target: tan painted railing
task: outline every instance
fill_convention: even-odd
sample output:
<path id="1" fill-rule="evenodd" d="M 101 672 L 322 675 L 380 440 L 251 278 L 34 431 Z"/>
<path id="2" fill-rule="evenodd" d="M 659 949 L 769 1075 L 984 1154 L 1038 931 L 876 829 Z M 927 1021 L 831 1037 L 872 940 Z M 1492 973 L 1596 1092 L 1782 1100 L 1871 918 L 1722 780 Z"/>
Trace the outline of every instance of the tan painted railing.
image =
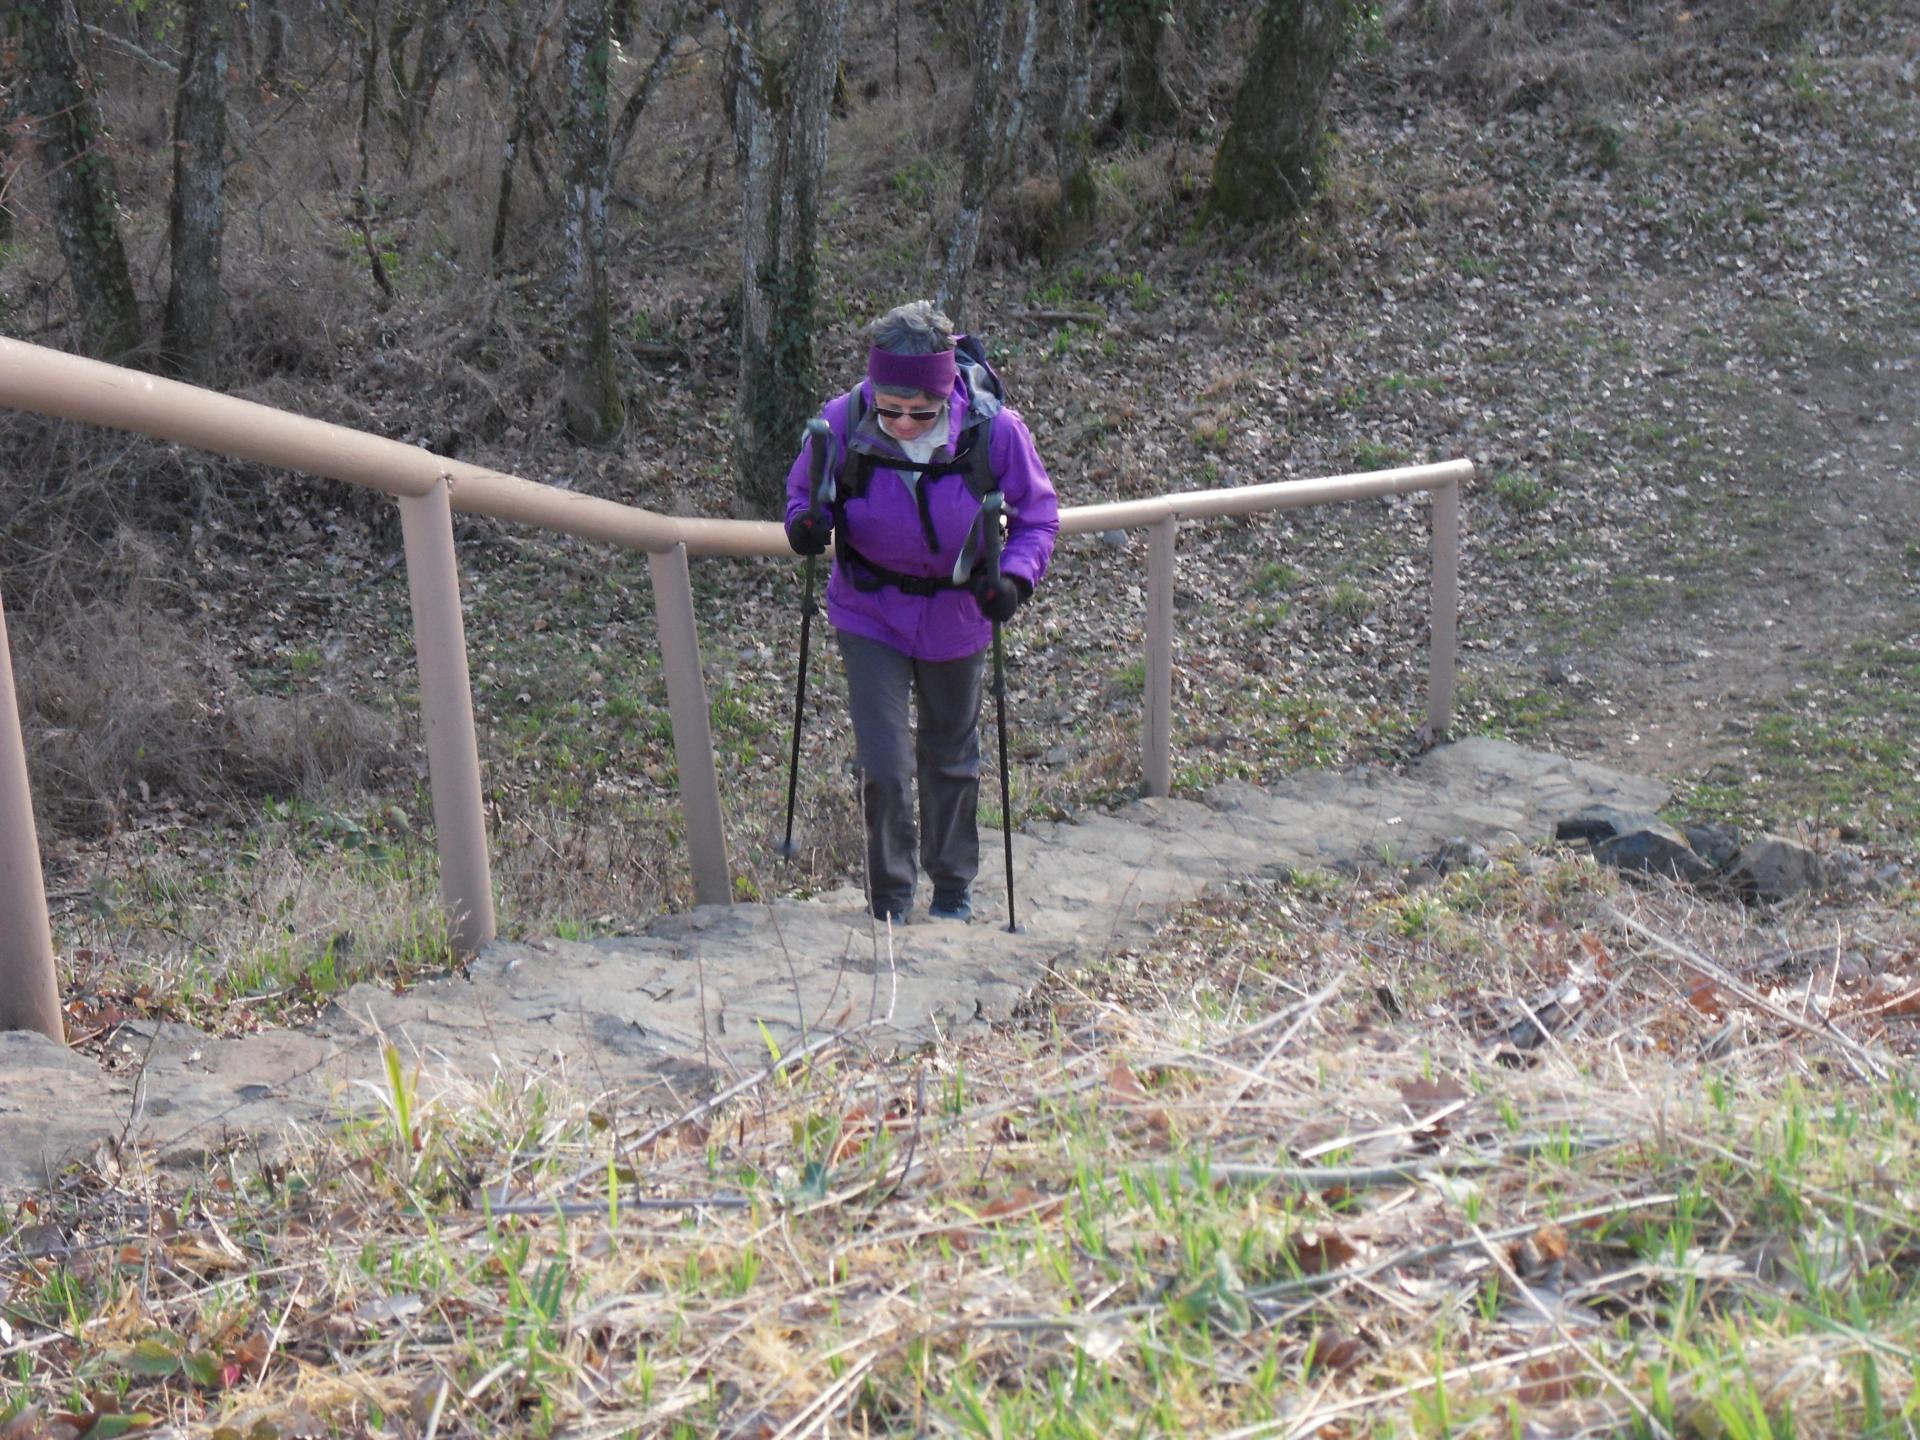
<path id="1" fill-rule="evenodd" d="M 419 448 L 174 382 L 0 337 L 0 405 L 140 433 L 221 454 L 380 490 L 398 498 L 412 607 L 443 901 L 455 947 L 472 952 L 493 939 L 495 928 L 480 776 L 452 528 L 454 509 L 626 546 L 648 555 L 696 898 L 702 903 L 727 903 L 731 886 L 688 567 L 689 555 L 782 556 L 790 554 L 781 527 L 775 523 L 674 517 L 567 491 L 432 454 Z M 1175 537 L 1180 520 L 1237 515 L 1426 490 L 1433 496 L 1432 617 L 1427 729 L 1440 735 L 1450 714 L 1455 653 L 1459 484 L 1473 473 L 1470 461 L 1457 461 L 1350 476 L 1207 491 L 1066 509 L 1061 515 L 1063 534 L 1146 527 L 1149 531 L 1148 666 L 1143 742 L 1146 793 L 1165 796 L 1170 787 Z M 50 932 L 4 622 L 0 609 L 0 1030 L 33 1029 L 59 1040 L 62 1034 Z"/>

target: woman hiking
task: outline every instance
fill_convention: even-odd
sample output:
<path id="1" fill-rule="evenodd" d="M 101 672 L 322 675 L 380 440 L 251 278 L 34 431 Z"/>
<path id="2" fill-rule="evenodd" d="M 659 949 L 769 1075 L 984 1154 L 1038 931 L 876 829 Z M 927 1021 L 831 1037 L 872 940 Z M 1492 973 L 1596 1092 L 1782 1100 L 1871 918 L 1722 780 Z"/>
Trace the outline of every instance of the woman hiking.
<path id="1" fill-rule="evenodd" d="M 931 882 L 930 918 L 965 921 L 972 915 L 972 885 L 978 869 L 979 726 L 986 652 L 997 625 L 1012 618 L 1046 572 L 1059 524 L 1056 495 L 1022 419 L 1003 403 L 1003 390 L 976 340 L 955 334 L 950 319 L 925 300 L 897 306 L 871 325 L 866 379 L 822 408 L 830 430 L 829 493 L 819 509 L 809 488 L 810 438 L 788 474 L 785 530 L 796 554 L 815 555 L 835 549 L 826 602 L 846 672 L 866 828 L 868 903 L 875 917 L 904 922 L 914 901 L 918 864 Z M 987 526 L 999 512 L 982 502 L 997 491 L 1008 521 L 996 579 L 989 571 Z M 917 846 L 914 787 L 918 783 Z"/>

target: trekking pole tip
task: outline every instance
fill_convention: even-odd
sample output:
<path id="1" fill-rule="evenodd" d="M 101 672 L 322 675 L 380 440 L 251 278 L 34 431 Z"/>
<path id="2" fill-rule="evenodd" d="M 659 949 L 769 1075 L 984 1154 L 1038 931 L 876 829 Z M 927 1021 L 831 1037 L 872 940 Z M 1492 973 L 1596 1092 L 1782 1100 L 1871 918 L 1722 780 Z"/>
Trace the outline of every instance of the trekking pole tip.
<path id="1" fill-rule="evenodd" d="M 797 857 L 800 852 L 800 845 L 790 836 L 774 844 L 774 853 L 784 860 L 791 861 Z"/>

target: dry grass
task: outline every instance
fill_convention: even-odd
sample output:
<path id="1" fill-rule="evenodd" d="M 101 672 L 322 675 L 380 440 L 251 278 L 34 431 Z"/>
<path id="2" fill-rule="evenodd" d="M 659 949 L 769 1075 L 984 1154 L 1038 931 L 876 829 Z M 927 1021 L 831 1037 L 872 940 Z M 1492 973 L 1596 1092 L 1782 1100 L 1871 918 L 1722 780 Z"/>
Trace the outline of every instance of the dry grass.
<path id="1" fill-rule="evenodd" d="M 36 802 L 41 818 L 67 832 L 98 830 L 119 821 L 133 802 L 145 807 L 157 798 L 202 813 L 266 796 L 310 794 L 325 786 L 356 788 L 393 763 L 398 736 L 392 722 L 326 685 L 309 685 L 288 696 L 255 693 L 237 677 L 231 659 L 159 604 L 153 591 L 136 583 L 115 599 L 92 601 L 38 630 L 18 661 L 18 678 Z"/>
<path id="2" fill-rule="evenodd" d="M 1151 952 L 1053 983 L 1029 1025 L 900 1061 L 865 1053 L 859 1031 L 826 1038 L 718 1095 L 630 1105 L 557 1074 L 447 1075 L 394 1058 L 373 1119 L 300 1139 L 259 1170 L 239 1164 L 186 1192 L 127 1153 L 0 1224 L 0 1356 L 19 1366 L 0 1403 L 37 1406 L 22 1435 L 76 1433 L 69 1395 L 197 1432 L 267 1421 L 280 1433 L 764 1435 L 1898 1435 L 1915 1415 L 1912 1181 L 1920 1121 L 1911 1080 L 1855 1078 L 1857 1056 L 1904 1074 L 1894 1012 L 1799 1026 L 1733 1000 L 1715 1016 L 1622 916 L 1765 986 L 1765 953 L 1875 954 L 1913 944 L 1912 922 L 1825 914 L 1761 925 L 1662 891 L 1623 890 L 1586 864 L 1512 856 L 1432 888 L 1353 888 L 1329 881 L 1251 890 L 1193 909 Z M 1540 1045 L 1510 1044 L 1513 1022 L 1576 992 Z"/>
<path id="3" fill-rule="evenodd" d="M 321 803 L 272 807 L 276 816 L 230 846 L 186 826 L 143 830 L 138 851 L 68 894 L 58 916 L 70 971 L 64 986 L 73 1043 L 87 1045 L 129 1012 L 162 1014 L 223 1035 L 302 1020 L 358 979 L 376 978 L 397 986 L 425 973 L 445 973 L 454 962 L 441 911 L 437 867 L 430 853 L 400 829 L 372 831 Z"/>

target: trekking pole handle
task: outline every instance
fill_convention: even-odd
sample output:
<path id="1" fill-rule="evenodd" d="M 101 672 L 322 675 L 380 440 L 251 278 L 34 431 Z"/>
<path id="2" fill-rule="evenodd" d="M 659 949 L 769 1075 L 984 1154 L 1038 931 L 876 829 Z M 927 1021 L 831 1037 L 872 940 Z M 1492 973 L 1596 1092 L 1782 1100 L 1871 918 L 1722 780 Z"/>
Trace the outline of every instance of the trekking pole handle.
<path id="1" fill-rule="evenodd" d="M 806 434 L 809 447 L 810 470 L 809 475 L 809 518 L 817 518 L 823 507 L 827 483 L 829 454 L 832 436 L 828 422 L 823 417 L 814 417 L 806 422 Z"/>
<path id="2" fill-rule="evenodd" d="M 982 498 L 983 549 L 988 579 L 997 586 L 1001 576 L 1000 566 L 1002 542 L 1001 521 L 1004 505 L 1004 498 L 1001 492 L 996 490 Z"/>

